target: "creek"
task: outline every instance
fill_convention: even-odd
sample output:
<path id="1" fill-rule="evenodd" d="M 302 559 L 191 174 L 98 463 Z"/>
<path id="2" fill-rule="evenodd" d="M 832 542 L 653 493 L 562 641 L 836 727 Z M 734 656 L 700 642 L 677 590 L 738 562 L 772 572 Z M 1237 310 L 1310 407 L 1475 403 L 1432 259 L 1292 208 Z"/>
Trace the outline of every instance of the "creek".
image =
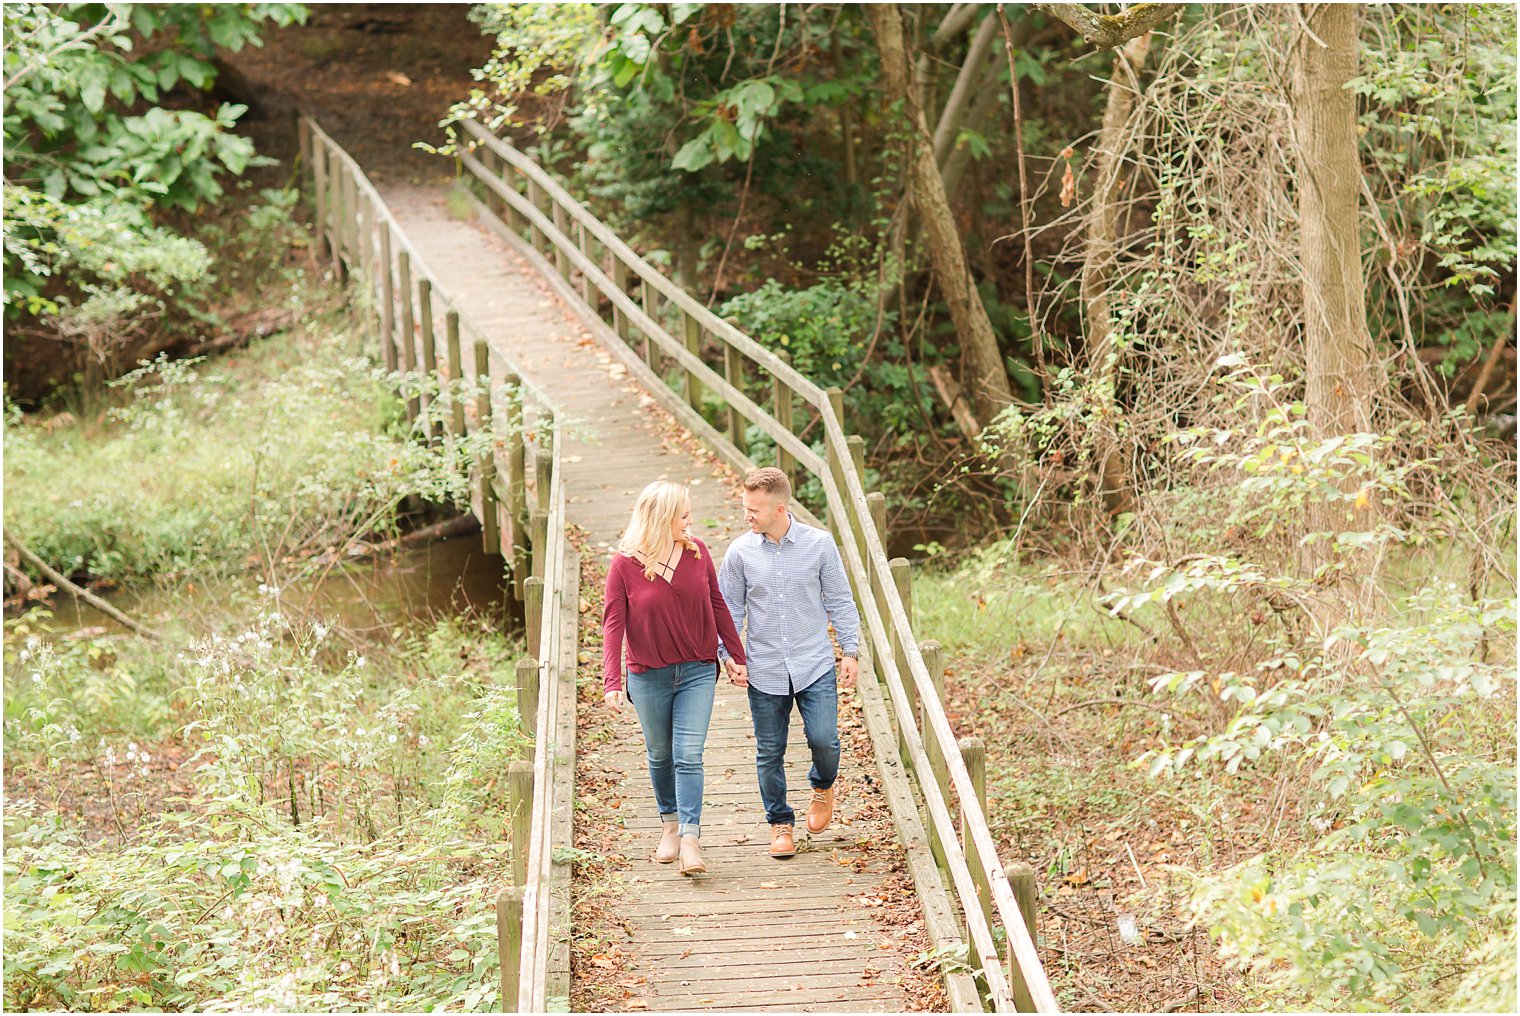
<path id="1" fill-rule="evenodd" d="M 341 565 L 318 578 L 294 582 L 281 591 L 280 604 L 343 628 L 356 637 L 384 637 L 398 628 L 467 611 L 507 624 L 503 561 L 482 551 L 479 535 L 474 533 Z M 260 595 L 261 577 L 251 574 L 201 584 L 191 581 L 164 588 L 146 586 L 116 591 L 106 595 L 112 605 L 140 623 L 160 628 L 177 621 L 200 622 L 224 613 L 229 600 L 251 601 Z M 101 611 L 62 591 L 52 597 L 53 627 L 59 634 L 97 630 L 120 632 L 124 628 Z"/>

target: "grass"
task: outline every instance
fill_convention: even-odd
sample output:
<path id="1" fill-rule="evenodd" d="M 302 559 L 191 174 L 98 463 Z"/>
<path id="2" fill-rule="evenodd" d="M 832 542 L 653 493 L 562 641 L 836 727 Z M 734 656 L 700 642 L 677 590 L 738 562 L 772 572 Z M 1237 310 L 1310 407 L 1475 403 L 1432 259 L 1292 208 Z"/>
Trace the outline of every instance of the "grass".
<path id="1" fill-rule="evenodd" d="M 989 820 L 1005 859 L 1031 862 L 1039 879 L 1042 958 L 1063 1007 L 1080 1010 L 1159 1010 L 1191 997 L 1203 1010 L 1302 1005 L 1314 974 L 1244 973 L 1227 967 L 1211 934 L 1247 935 L 1255 926 L 1227 904 L 1199 902 L 1236 884 L 1233 872 L 1261 854 L 1283 865 L 1334 865 L 1336 847 L 1320 845 L 1351 803 L 1329 801 L 1290 747 L 1227 771 L 1216 762 L 1151 776 L 1142 761 L 1147 752 L 1225 735 L 1233 718 L 1249 710 L 1207 692 L 1164 696 L 1151 692 L 1150 677 L 1171 671 L 1256 673 L 1256 665 L 1302 643 L 1303 629 L 1257 607 L 1258 597 L 1228 589 L 1194 589 L 1165 606 L 1148 603 L 1127 620 L 1113 617 L 1086 583 L 1089 569 L 1065 570 L 1062 564 L 1005 564 L 994 547 L 949 567 L 924 569 L 914 577 L 916 629 L 947 647 L 947 711 L 958 734 L 978 734 L 987 746 Z M 1449 637 L 1465 598 L 1468 555 L 1438 542 L 1391 549 L 1378 577 L 1377 612 L 1366 619 L 1368 629 L 1413 641 Z M 1513 762 L 1513 705 L 1501 691 L 1496 699 L 1459 698 L 1449 706 L 1405 698 L 1407 708 L 1460 725 L 1472 748 L 1500 768 Z M 1491 670 L 1513 674 L 1514 634 L 1500 622 L 1473 656 Z M 1311 671 L 1309 689 L 1349 708 L 1366 683 L 1339 690 Z M 1418 781 L 1419 768 L 1384 760 L 1368 770 L 1369 787 L 1396 772 Z M 1422 956 L 1463 969 L 1459 955 L 1426 945 L 1407 953 Z M 1501 943 L 1514 926 L 1497 919 L 1477 932 Z M 1357 736 L 1332 729 L 1343 751 L 1362 751 Z M 1143 584 L 1143 574 L 1109 577 L 1109 588 Z M 1437 598 L 1404 606 L 1400 598 L 1422 587 Z M 1454 645 L 1476 646 L 1477 631 L 1462 628 Z M 1126 944 L 1121 930 L 1132 917 L 1141 938 Z M 1372 716 L 1398 727 L 1400 712 L 1391 708 Z M 1421 667 L 1414 653 L 1405 653 L 1397 666 Z M 1259 684 L 1268 689 L 1284 677 L 1262 675 Z M 1458 751 L 1447 764 L 1461 768 L 1465 756 Z M 1456 584 L 1455 601 L 1439 591 Z M 1380 896 L 1379 914 L 1393 910 Z"/>
<path id="2" fill-rule="evenodd" d="M 133 374 L 121 385 L 122 404 L 94 419 L 30 418 L 8 407 L 5 437 L 5 528 L 63 573 L 116 582 L 212 577 L 254 566 L 265 571 L 367 533 L 395 530 L 407 494 L 448 502 L 464 496 L 463 473 L 410 440 L 397 419 L 398 404 L 362 354 L 362 336 L 348 319 L 310 302 L 300 327 L 224 359 L 200 364 L 158 362 Z"/>
<path id="3" fill-rule="evenodd" d="M 368 639 L 320 613 L 301 613 L 279 591 L 314 567 L 318 553 L 374 531 L 394 530 L 408 500 L 450 501 L 462 491 L 454 462 L 409 440 L 388 385 L 375 374 L 346 318 L 313 305 L 295 331 L 211 364 L 157 363 L 130 380 L 113 415 L 50 426 L 10 411 L 6 436 L 6 527 L 64 570 L 110 580 L 161 583 L 170 616 L 161 639 L 56 629 L 40 608 L 9 616 L 5 628 L 5 1007 L 19 1009 L 498 1010 L 494 894 L 508 877 L 510 850 L 503 834 L 506 789 L 498 774 L 529 745 L 506 676 L 522 651 L 496 619 L 465 614 L 411 628 L 377 616 L 384 637 Z M 272 579 L 261 588 L 213 580 L 251 567 Z"/>

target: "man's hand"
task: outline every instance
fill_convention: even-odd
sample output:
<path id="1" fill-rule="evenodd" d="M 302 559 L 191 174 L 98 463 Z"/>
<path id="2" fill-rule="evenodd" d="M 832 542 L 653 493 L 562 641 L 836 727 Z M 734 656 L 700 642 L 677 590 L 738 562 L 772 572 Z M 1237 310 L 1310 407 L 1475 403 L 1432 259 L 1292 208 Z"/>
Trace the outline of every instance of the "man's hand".
<path id="1" fill-rule="evenodd" d="M 738 687 L 747 688 L 749 684 L 747 676 L 747 667 L 728 658 L 724 663 L 731 681 Z"/>
<path id="2" fill-rule="evenodd" d="M 620 716 L 623 708 L 627 703 L 625 692 L 621 690 L 607 691 L 604 696 L 604 702 L 614 716 Z"/>
<path id="3" fill-rule="evenodd" d="M 845 689 L 853 689 L 857 682 L 859 671 L 858 659 L 851 656 L 845 656 L 841 658 L 840 669 L 840 686 Z"/>

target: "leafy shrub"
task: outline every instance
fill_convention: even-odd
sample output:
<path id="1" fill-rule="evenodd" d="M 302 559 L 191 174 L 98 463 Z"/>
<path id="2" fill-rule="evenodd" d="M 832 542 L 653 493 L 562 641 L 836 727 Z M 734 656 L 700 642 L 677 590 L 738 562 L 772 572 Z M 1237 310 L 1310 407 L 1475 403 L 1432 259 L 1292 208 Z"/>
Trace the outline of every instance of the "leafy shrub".
<path id="1" fill-rule="evenodd" d="M 404 498 L 414 496 L 440 503 L 466 505 L 468 441 L 442 450 L 414 441 L 403 426 L 391 426 L 399 386 L 418 382 L 377 373 L 358 352 L 360 339 L 342 323 L 313 322 L 302 332 L 260 344 L 235 363 L 205 364 L 161 358 L 123 377 L 117 385 L 131 399 L 98 426 L 49 427 L 28 420 L 5 431 L 6 526 L 58 569 L 122 581 L 195 572 L 204 576 L 240 569 L 250 562 L 281 569 L 320 548 L 342 549 L 353 538 L 395 530 Z"/>
<path id="2" fill-rule="evenodd" d="M 493 898 L 507 872 L 508 848 L 499 835 L 500 792 L 483 774 L 527 750 L 512 691 L 495 683 L 520 651 L 490 625 L 464 618 L 447 621 L 395 646 L 370 646 L 369 659 L 335 647 L 332 629 L 267 609 L 245 625 L 156 646 L 137 638 L 51 640 L 37 617 L 7 622 L 5 1004 L 15 1008 L 341 1011 L 345 1010 L 498 1009 Z M 112 842 L 94 842 L 53 802 L 15 796 L 17 773 L 52 798 L 106 802 L 114 819 Z M 178 729 L 168 741 L 158 737 L 158 706 L 137 715 L 129 674 L 153 671 L 154 701 L 170 700 Z M 197 753 L 179 766 L 190 773 L 193 795 L 178 799 L 151 763 L 161 744 Z M 111 710 L 105 718 L 93 711 L 104 681 Z"/>
<path id="3" fill-rule="evenodd" d="M 216 49 L 257 45 L 265 23 L 284 25 L 305 19 L 305 7 L 290 4 L 122 5 L 17 3 L 5 5 L 6 53 L 4 269 L 7 321 L 58 333 L 76 353 L 77 365 L 112 374 L 116 352 L 206 272 L 204 246 L 162 225 L 159 212 L 171 208 L 194 213 L 223 196 L 222 176 L 240 174 L 256 159 L 251 141 L 232 132 L 245 107 L 224 102 L 211 113 L 156 105 L 177 88 L 209 89 L 216 77 Z"/>
<path id="4" fill-rule="evenodd" d="M 1471 538 L 1495 520 L 1479 518 L 1473 507 L 1498 502 L 1499 520 L 1514 518 L 1497 476 L 1474 469 L 1464 479 L 1493 488 L 1441 489 L 1438 478 L 1462 475 L 1447 467 L 1442 424 L 1404 423 L 1381 434 L 1318 436 L 1304 426 L 1302 404 L 1278 401 L 1283 379 L 1240 365 L 1222 382 L 1240 393 L 1242 417 L 1256 421 L 1237 430 L 1199 429 L 1174 435 L 1205 492 L 1172 497 L 1183 506 L 1149 554 L 1133 550 L 1121 571 L 1128 584 L 1105 597 L 1113 614 L 1170 625 L 1196 666 L 1161 674 L 1149 682 L 1156 694 L 1206 703 L 1219 721 L 1208 732 L 1178 742 L 1166 737 L 1140 760 L 1156 778 L 1243 773 L 1288 784 L 1306 836 L 1296 847 L 1273 849 L 1230 870 L 1198 877 L 1194 914 L 1219 940 L 1224 957 L 1260 976 L 1278 1004 L 1315 1008 L 1482 1008 L 1513 997 L 1513 962 L 1497 944 L 1515 941 L 1515 596 L 1487 597 L 1480 577 L 1461 590 L 1430 565 L 1461 549 L 1481 563 L 1502 528 L 1474 547 Z M 1176 607 L 1186 599 L 1191 615 L 1227 618 L 1212 644 Z M 1407 576 L 1387 564 L 1404 559 L 1412 565 Z"/>

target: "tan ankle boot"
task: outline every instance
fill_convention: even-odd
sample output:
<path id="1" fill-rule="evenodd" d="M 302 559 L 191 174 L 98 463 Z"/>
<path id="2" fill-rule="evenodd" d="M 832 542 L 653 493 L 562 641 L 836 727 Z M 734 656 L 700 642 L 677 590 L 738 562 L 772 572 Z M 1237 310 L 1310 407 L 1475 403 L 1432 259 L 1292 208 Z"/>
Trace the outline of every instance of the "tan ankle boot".
<path id="1" fill-rule="evenodd" d="M 653 856 L 654 860 L 659 863 L 667 864 L 676 860 L 680 852 L 679 822 L 663 822 L 662 827 L 662 834 Z"/>
<path id="2" fill-rule="evenodd" d="M 806 826 L 809 833 L 815 835 L 824 831 L 832 821 L 834 806 L 834 788 L 820 790 L 815 788 L 812 793 L 812 798 L 806 813 Z"/>
<path id="3" fill-rule="evenodd" d="M 684 876 L 706 873 L 707 869 L 700 850 L 699 840 L 697 836 L 685 835 L 680 838 L 679 854 L 680 860 L 680 873 Z"/>
<path id="4" fill-rule="evenodd" d="M 780 859 L 792 857 L 795 853 L 795 846 L 792 826 L 787 824 L 776 824 L 771 826 L 772 834 L 770 852 L 770 856 Z"/>

